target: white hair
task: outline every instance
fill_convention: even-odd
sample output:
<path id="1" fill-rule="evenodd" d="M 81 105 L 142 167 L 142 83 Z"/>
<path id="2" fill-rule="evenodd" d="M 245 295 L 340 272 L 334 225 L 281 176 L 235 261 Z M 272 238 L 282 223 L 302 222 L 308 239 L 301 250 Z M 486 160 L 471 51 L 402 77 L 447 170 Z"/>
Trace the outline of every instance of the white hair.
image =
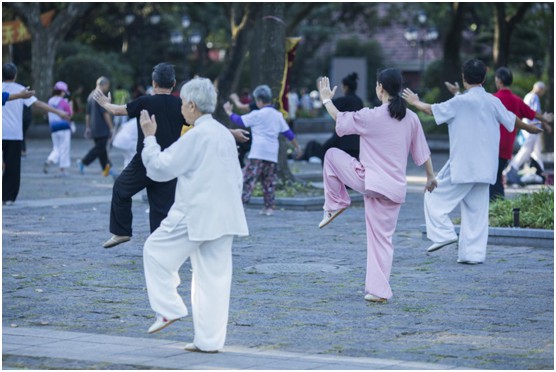
<path id="1" fill-rule="evenodd" d="M 209 79 L 200 77 L 196 77 L 188 82 L 181 88 L 180 97 L 187 102 L 191 102 L 194 103 L 199 111 L 204 114 L 212 114 L 215 110 L 217 102 L 217 94 L 216 89 Z"/>
<path id="2" fill-rule="evenodd" d="M 535 81 L 533 88 L 538 89 L 545 89 L 545 84 L 541 81 L 537 81 L 536 83 Z"/>

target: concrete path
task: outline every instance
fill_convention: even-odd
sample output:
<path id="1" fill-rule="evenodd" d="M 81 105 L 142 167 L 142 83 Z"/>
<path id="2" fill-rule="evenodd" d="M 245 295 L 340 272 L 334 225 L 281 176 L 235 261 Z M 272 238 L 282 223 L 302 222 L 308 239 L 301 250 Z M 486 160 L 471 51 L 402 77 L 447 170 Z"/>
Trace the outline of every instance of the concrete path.
<path id="1" fill-rule="evenodd" d="M 73 368 L 100 369 L 110 368 L 127 369 L 181 369 L 204 370 L 226 369 L 257 370 L 295 369 L 328 370 L 360 370 L 393 369 L 414 370 L 429 369 L 451 370 L 453 366 L 434 363 L 411 362 L 399 360 L 357 357 L 347 357 L 311 354 L 300 352 L 267 351 L 259 349 L 228 345 L 218 354 L 193 353 L 184 351 L 184 343 L 168 340 L 103 335 L 77 332 L 57 331 L 41 328 L 6 328 L 2 331 L 4 363 L 29 368 L 22 362 L 25 361 L 51 368 L 57 366 L 69 366 Z"/>
<path id="2" fill-rule="evenodd" d="M 257 209 L 246 208 L 251 235 L 234 242 L 234 267 L 228 336 L 224 352 L 213 356 L 182 351 L 182 346 L 194 337 L 190 316 L 151 337 L 145 332 L 154 320 L 145 289 L 142 261 L 142 245 L 148 235 L 147 206 L 138 195 L 134 203 L 134 235 L 132 241 L 110 250 L 100 248 L 107 237 L 112 179 L 101 177 L 99 164 L 90 165 L 84 176 L 74 173 L 65 179 L 42 173 L 42 165 L 51 147 L 48 140 L 29 140 L 27 157 L 23 159 L 22 188 L 16 204 L 2 208 L 2 266 L 3 368 L 60 369 L 158 369 L 162 368 L 195 369 L 433 369 L 468 368 L 491 369 L 554 369 L 554 250 L 525 245 L 520 247 L 490 245 L 485 265 L 471 266 L 456 264 L 456 246 L 447 247 L 427 256 L 425 249 L 430 243 L 421 239 L 423 170 L 410 165 L 411 187 L 402 209 L 394 238 L 395 252 L 391 281 L 394 297 L 386 304 L 374 304 L 363 301 L 366 251 L 363 207 L 353 207 L 324 229 L 317 229 L 323 212 L 279 210 L 273 217 L 260 216 Z M 182 266 L 180 293 L 190 305 L 190 264 Z M 92 143 L 78 139 L 72 144 L 75 157 L 84 155 Z M 439 170 L 446 156 L 434 154 L 435 169 Z M 311 170 L 308 164 L 295 164 L 302 172 Z M 116 165 L 123 159 L 113 151 Z"/>

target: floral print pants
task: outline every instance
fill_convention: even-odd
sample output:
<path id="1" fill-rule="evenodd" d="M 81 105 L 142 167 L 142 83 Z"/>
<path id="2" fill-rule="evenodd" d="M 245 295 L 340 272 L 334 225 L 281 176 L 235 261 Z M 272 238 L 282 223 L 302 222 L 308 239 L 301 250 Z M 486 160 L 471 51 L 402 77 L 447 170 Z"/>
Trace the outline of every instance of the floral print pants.
<path id="1" fill-rule="evenodd" d="M 262 184 L 264 203 L 265 209 L 270 209 L 274 207 L 275 196 L 274 191 L 277 175 L 276 176 L 277 167 L 277 163 L 258 159 L 248 159 L 244 168 L 243 169 L 243 188 L 242 199 L 243 203 L 248 203 L 249 201 L 257 181 L 260 179 Z"/>

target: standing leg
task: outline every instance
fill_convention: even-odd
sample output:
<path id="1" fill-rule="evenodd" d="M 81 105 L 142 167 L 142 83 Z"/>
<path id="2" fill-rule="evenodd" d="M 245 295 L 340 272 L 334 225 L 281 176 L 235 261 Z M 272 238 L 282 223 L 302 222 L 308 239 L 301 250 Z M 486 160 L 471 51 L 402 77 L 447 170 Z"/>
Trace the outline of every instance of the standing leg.
<path id="1" fill-rule="evenodd" d="M 505 195 L 503 181 L 503 172 L 507 165 L 508 160 L 501 158 L 499 158 L 498 168 L 497 175 L 496 183 L 494 185 L 490 185 L 489 195 L 490 201 L 500 198 L 504 199 Z"/>
<path id="2" fill-rule="evenodd" d="M 275 185 L 277 177 L 276 171 L 277 167 L 277 163 L 267 161 L 263 161 L 261 169 L 261 175 L 264 201 L 264 205 L 267 210 L 274 208 L 275 196 Z"/>
<path id="3" fill-rule="evenodd" d="M 21 166 L 21 147 L 22 141 L 16 140 L 2 140 L 3 161 L 5 165 L 2 180 L 2 202 L 12 202 L 16 200 L 20 188 Z"/>
<path id="4" fill-rule="evenodd" d="M 97 142 L 98 152 L 98 156 L 99 160 L 102 170 L 105 170 L 106 166 L 110 164 L 109 158 L 108 157 L 107 146 L 108 138 L 106 137 L 101 137 L 103 138 L 95 139 L 96 144 Z"/>
<path id="5" fill-rule="evenodd" d="M 101 138 L 94 138 L 93 141 L 94 141 L 94 145 L 89 151 L 82 159 L 82 163 L 87 166 L 93 162 L 96 159 L 100 157 L 102 150 L 102 143 Z M 101 164 L 102 166 L 102 161 Z"/>
<path id="6" fill-rule="evenodd" d="M 543 172 L 544 174 L 544 163 L 542 159 L 542 138 L 540 134 L 538 134 L 533 136 L 535 139 L 533 148 L 531 156 L 532 159 L 534 159 L 541 169 L 536 170 L 542 174 Z"/>
<path id="7" fill-rule="evenodd" d="M 486 255 L 488 237 L 489 215 L 489 206 L 488 191 L 489 185 L 485 183 L 476 183 L 473 187 L 462 200 L 461 207 L 461 228 L 459 241 L 458 258 L 459 261 L 479 262 L 484 262 Z"/>
<path id="8" fill-rule="evenodd" d="M 166 182 L 158 182 L 150 181 L 146 187 L 149 204 L 149 216 L 151 233 L 155 231 L 160 225 L 162 221 L 166 218 L 171 207 L 174 203 L 177 179 Z"/>
<path id="9" fill-rule="evenodd" d="M 59 132 L 52 132 L 51 135 L 52 142 L 53 144 L 53 148 L 51 152 L 48 157 L 46 162 L 50 164 L 58 164 L 60 159 L 60 155 L 59 151 L 60 141 Z"/>
<path id="10" fill-rule="evenodd" d="M 71 165 L 71 155 L 70 157 L 71 149 L 71 130 L 64 130 L 60 132 L 59 156 L 59 168 L 69 168 Z"/>
<path id="11" fill-rule="evenodd" d="M 324 160 L 323 168 L 324 194 L 325 199 L 324 208 L 325 211 L 335 211 L 347 207 L 351 204 L 351 200 L 347 191 L 346 185 L 352 189 L 364 194 L 364 177 L 365 171 L 362 165 L 356 159 L 351 157 L 343 151 L 336 148 L 332 148 L 327 151 Z"/>
<path id="12" fill-rule="evenodd" d="M 140 155 L 136 155 L 129 164 L 115 181 L 113 187 L 110 216 L 110 232 L 115 235 L 122 236 L 132 236 L 132 196 L 145 188 L 149 180 L 146 175 L 146 171 L 143 165 Z"/>
<path id="13" fill-rule="evenodd" d="M 511 168 L 515 169 L 516 171 L 520 169 L 523 164 L 529 160 L 534 148 L 535 144 L 535 137 L 536 135 L 528 133 L 529 132 L 522 131 L 525 140 L 518 152 L 513 158 L 510 163 Z"/>
<path id="14" fill-rule="evenodd" d="M 179 269 L 185 261 L 194 251 L 198 249 L 201 242 L 193 242 L 188 239 L 186 224 L 179 224 L 174 228 L 166 228 L 163 226 L 150 235 L 144 244 L 143 256 L 146 285 L 150 304 L 153 311 L 169 320 L 172 320 L 184 317 L 188 315 L 187 309 L 181 297 L 178 293 L 177 288 L 180 284 Z"/>
<path id="15" fill-rule="evenodd" d="M 386 198 L 380 198 L 364 196 L 367 242 L 367 265 L 365 285 L 365 293 L 384 299 L 388 299 L 392 297 L 392 293 L 389 282 L 393 259 L 393 254 L 394 250 L 392 240 L 396 227 L 401 204 L 396 203 Z"/>
<path id="16" fill-rule="evenodd" d="M 191 292 L 192 310 L 195 334 L 194 343 L 200 350 L 220 350 L 224 345 L 226 334 L 228 319 L 232 271 L 232 250 L 233 236 L 224 236 L 215 240 L 202 243 L 199 249 L 191 253 L 192 275 L 192 288 Z"/>
<path id="17" fill-rule="evenodd" d="M 251 196 L 256 183 L 260 176 L 262 169 L 262 160 L 254 159 L 248 159 L 245 166 L 243 170 L 243 185 L 242 200 L 244 204 L 249 202 Z"/>
<path id="18" fill-rule="evenodd" d="M 424 198 L 424 209 L 427 233 L 427 237 L 435 243 L 439 243 L 457 239 L 457 235 L 449 215 L 471 189 L 474 184 L 452 184 L 450 176 L 450 164 L 448 161 L 437 175 L 438 187 L 432 192 L 426 192 Z"/>

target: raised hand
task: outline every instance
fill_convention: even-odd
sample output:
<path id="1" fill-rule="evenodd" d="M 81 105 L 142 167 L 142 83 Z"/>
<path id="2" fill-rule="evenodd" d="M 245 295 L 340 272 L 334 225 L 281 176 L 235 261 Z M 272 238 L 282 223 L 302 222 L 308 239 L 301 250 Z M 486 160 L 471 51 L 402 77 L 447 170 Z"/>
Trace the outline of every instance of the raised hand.
<path id="1" fill-rule="evenodd" d="M 329 78 L 325 76 L 326 77 L 320 77 L 317 81 L 317 85 L 319 93 L 321 100 L 330 99 L 332 99 L 336 91 L 337 87 L 336 85 L 331 91 L 330 87 L 330 83 Z"/>
<path id="2" fill-rule="evenodd" d="M 412 92 L 409 88 L 405 88 L 402 93 L 402 98 L 404 98 L 409 104 L 414 105 L 418 104 L 420 101 L 419 97 L 416 93 Z"/>
<path id="3" fill-rule="evenodd" d="M 102 106 L 104 107 L 106 104 L 110 104 L 111 102 L 111 96 L 110 92 L 108 92 L 108 96 L 105 96 L 103 92 L 99 89 L 98 88 L 93 92 L 92 97 L 93 99 Z"/>
<path id="4" fill-rule="evenodd" d="M 157 125 L 155 117 L 155 115 L 153 115 L 149 117 L 149 114 L 147 110 L 142 110 L 140 114 L 140 125 L 144 135 L 146 137 L 153 135 L 155 135 L 157 129 Z"/>
<path id="5" fill-rule="evenodd" d="M 460 89 L 459 84 L 460 83 L 456 82 L 453 84 L 452 84 L 449 82 L 444 82 L 445 85 L 450 92 L 451 93 L 454 95 L 455 95 L 460 92 Z"/>

